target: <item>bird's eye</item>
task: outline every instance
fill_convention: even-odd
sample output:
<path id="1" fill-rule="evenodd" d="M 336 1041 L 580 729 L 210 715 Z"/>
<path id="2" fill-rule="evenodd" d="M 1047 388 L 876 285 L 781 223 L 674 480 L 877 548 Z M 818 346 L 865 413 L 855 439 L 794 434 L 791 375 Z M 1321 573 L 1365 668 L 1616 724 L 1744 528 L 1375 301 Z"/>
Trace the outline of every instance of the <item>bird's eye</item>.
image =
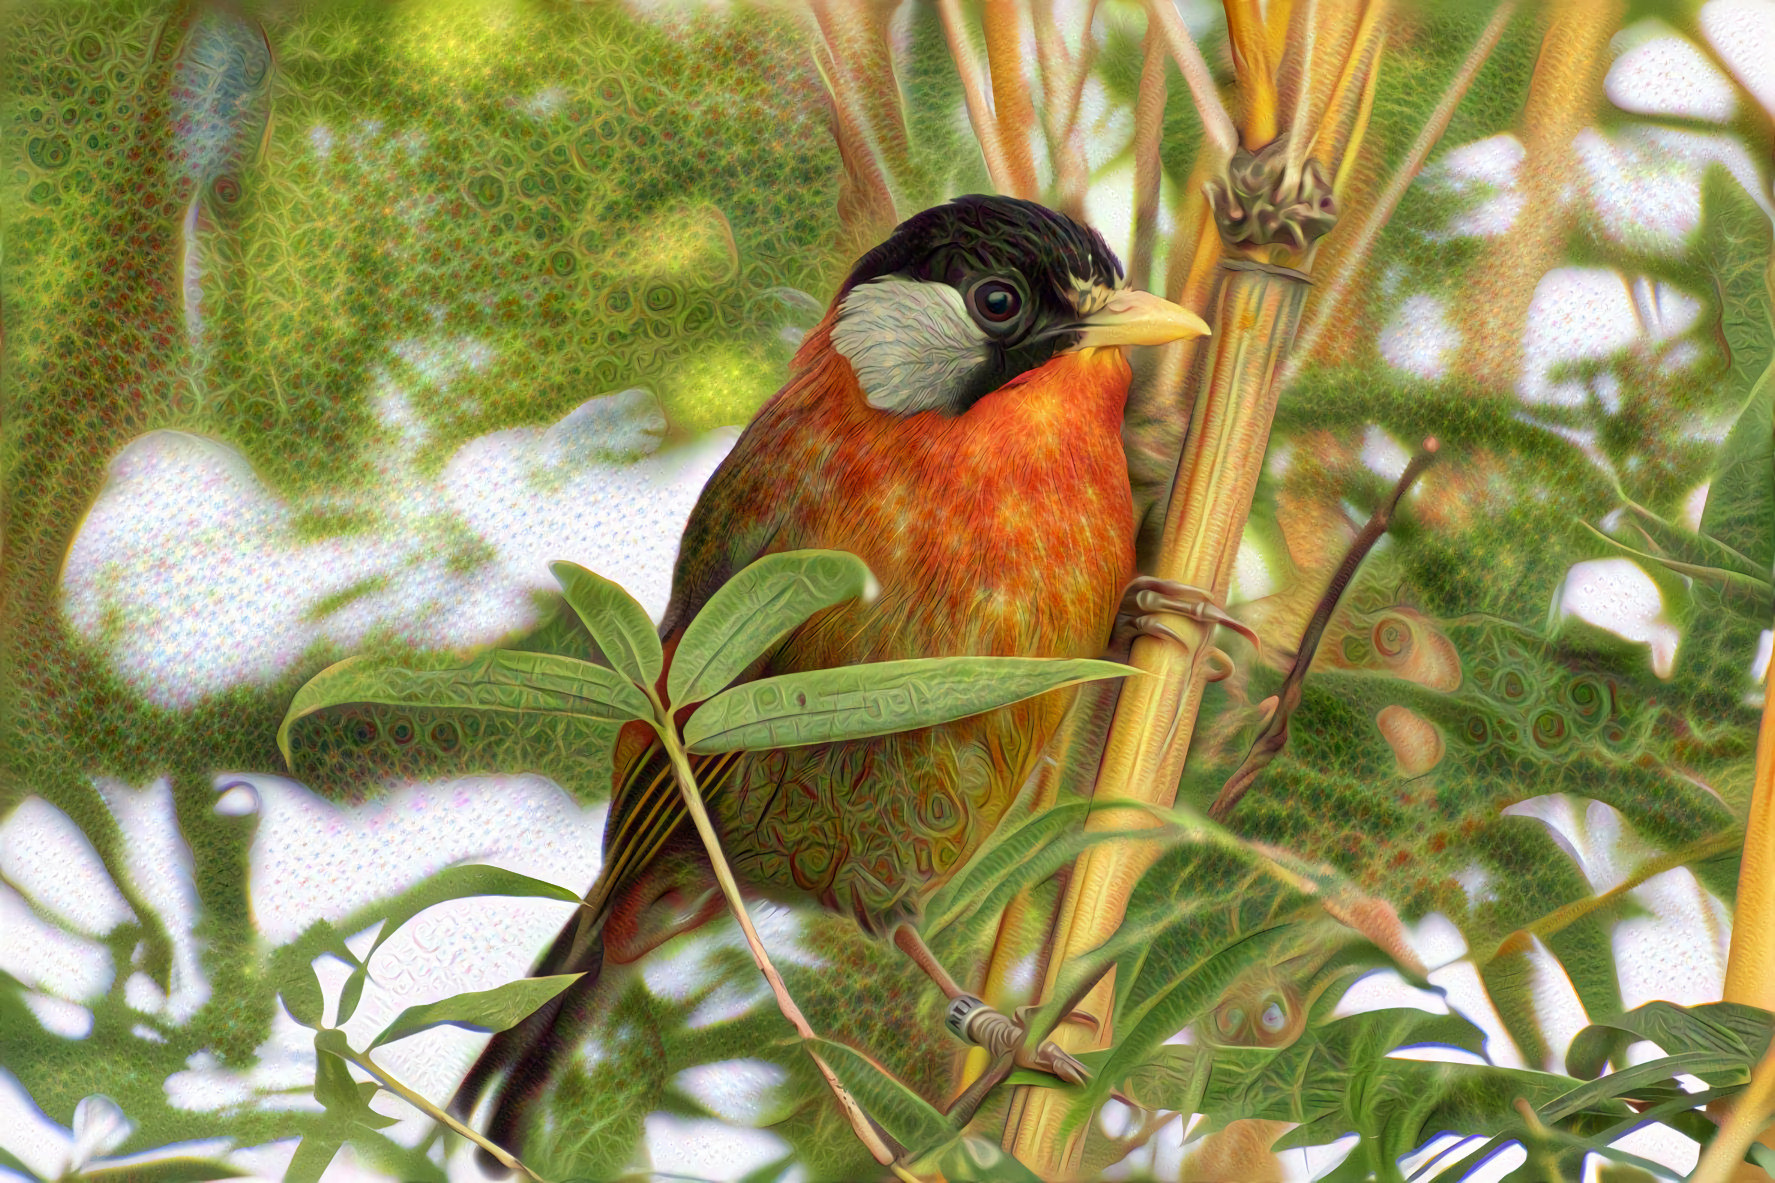
<path id="1" fill-rule="evenodd" d="M 1265 1030 L 1273 1033 L 1280 1032 L 1286 1025 L 1287 1020 L 1285 1012 L 1279 1001 L 1271 1000 L 1260 1015 L 1260 1023 Z"/>
<path id="2" fill-rule="evenodd" d="M 1017 319 L 1023 308 L 1023 297 L 1016 287 L 1002 279 L 987 279 L 976 284 L 969 292 L 969 302 L 977 319 L 989 327 L 1006 326 Z"/>

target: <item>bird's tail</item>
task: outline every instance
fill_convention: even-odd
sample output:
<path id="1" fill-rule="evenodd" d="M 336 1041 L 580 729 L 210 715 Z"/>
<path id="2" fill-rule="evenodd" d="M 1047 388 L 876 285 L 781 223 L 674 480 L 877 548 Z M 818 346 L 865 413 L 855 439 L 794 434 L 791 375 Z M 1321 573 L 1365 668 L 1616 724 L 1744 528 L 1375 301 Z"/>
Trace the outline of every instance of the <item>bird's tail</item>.
<path id="1" fill-rule="evenodd" d="M 450 1113 L 467 1122 L 490 1087 L 493 1091 L 492 1113 L 484 1132 L 492 1142 L 514 1153 L 520 1153 L 523 1131 L 533 1105 L 539 1100 L 562 1054 L 571 1050 L 596 1013 L 591 1001 L 604 963 L 603 918 L 584 910 L 565 926 L 532 971 L 533 977 L 581 972 L 584 976 L 514 1027 L 495 1034 L 464 1079 L 448 1106 Z M 490 1156 L 482 1152 L 485 1166 L 496 1167 Z"/>

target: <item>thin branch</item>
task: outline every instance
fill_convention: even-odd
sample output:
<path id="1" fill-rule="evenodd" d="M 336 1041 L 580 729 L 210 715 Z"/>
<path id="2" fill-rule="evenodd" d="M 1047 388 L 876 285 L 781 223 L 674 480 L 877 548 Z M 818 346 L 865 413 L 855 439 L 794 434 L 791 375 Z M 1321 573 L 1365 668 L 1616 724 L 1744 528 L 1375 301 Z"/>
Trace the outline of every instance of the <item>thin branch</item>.
<path id="1" fill-rule="evenodd" d="M 436 1123 L 449 1129 L 480 1147 L 507 1169 L 517 1171 L 536 1183 L 548 1183 L 545 1179 L 522 1163 L 517 1157 L 468 1126 L 408 1086 L 371 1060 L 367 1052 L 360 1053 L 346 1045 L 342 1057 L 371 1075 L 386 1089 L 419 1110 Z"/>
<path id="2" fill-rule="evenodd" d="M 1519 0 L 1503 0 L 1453 79 L 1401 165 L 1351 240 L 1338 272 L 1316 300 L 1313 317 L 1298 337 L 1280 380 L 1284 389 L 1291 384 L 1315 349 L 1321 336 L 1334 319 L 1356 275 L 1363 267 L 1374 241 L 1445 131 L 1452 116 L 1513 17 Z"/>
<path id="3" fill-rule="evenodd" d="M 1433 463 L 1440 445 L 1433 437 L 1425 440 L 1402 474 L 1388 498 L 1376 510 L 1351 545 L 1335 573 L 1305 629 L 1293 665 L 1278 694 L 1275 710 L 1238 769 L 1225 783 L 1209 811 L 1209 818 L 1224 822 L 1266 765 L 1282 750 L 1287 742 L 1290 718 L 1301 702 L 1303 682 L 1331 617 L 1364 558 L 1386 532 L 1401 499 L 1426 468 Z"/>
<path id="4" fill-rule="evenodd" d="M 1144 290 L 1150 285 L 1158 226 L 1162 173 L 1161 150 L 1164 116 L 1167 96 L 1166 59 L 1160 35 L 1150 22 L 1143 40 L 1143 61 L 1135 113 L 1135 174 L 1134 187 L 1135 233 L 1128 275 L 1130 286 Z"/>
<path id="5" fill-rule="evenodd" d="M 1022 60 L 1021 31 L 1018 20 L 1019 7 L 1014 0 L 988 0 L 984 7 L 984 28 L 994 111 L 997 121 L 1001 147 L 1016 188 L 1009 191 L 1016 196 L 1032 199 L 1040 196 L 1030 138 L 1035 126 L 1035 111 Z"/>
<path id="6" fill-rule="evenodd" d="M 817 1037 L 785 986 L 753 925 L 708 814 L 685 751 L 669 713 L 647 687 L 656 712 L 653 724 L 671 763 L 685 804 L 701 839 L 728 906 L 742 932 L 758 968 L 767 981 L 780 1010 L 805 1042 Z M 817 1052 L 807 1049 L 848 1118 L 855 1133 L 882 1166 L 896 1163 L 898 1155 L 887 1146 L 876 1126 Z"/>
<path id="7" fill-rule="evenodd" d="M 1238 132 L 1222 101 L 1206 62 L 1172 0 L 1147 0 L 1148 21 L 1156 20 L 1171 55 L 1185 79 L 1203 126 L 1205 139 L 1223 157 L 1230 158 L 1239 145 Z"/>
<path id="8" fill-rule="evenodd" d="M 1088 160 L 1076 132 L 1077 117 L 1094 49 L 1091 31 L 1097 0 L 1086 0 L 1079 49 L 1076 55 L 1069 50 L 1053 16 L 1053 0 L 1031 0 L 1030 9 L 1043 95 L 1041 115 L 1057 196 L 1057 208 L 1075 218 L 1084 219 L 1084 201 L 1089 182 Z"/>
<path id="9" fill-rule="evenodd" d="M 985 92 L 981 67 L 957 0 L 937 0 L 937 7 L 953 62 L 962 85 L 969 118 L 984 158 L 992 184 L 1000 193 L 1015 193 L 1016 179 L 1001 142 L 998 123 Z"/>

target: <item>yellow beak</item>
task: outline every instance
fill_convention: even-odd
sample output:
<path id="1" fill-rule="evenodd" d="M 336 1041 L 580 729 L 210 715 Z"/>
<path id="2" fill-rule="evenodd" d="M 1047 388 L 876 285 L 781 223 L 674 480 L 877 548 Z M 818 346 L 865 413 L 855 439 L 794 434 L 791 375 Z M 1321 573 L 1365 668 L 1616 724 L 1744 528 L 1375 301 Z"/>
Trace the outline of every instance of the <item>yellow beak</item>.
<path id="1" fill-rule="evenodd" d="M 1200 317 L 1180 306 L 1153 294 L 1135 290 L 1123 290 L 1115 293 L 1107 304 L 1084 320 L 1084 334 L 1075 348 L 1082 349 L 1112 346 L 1161 345 L 1174 341 L 1211 335 L 1209 327 Z"/>

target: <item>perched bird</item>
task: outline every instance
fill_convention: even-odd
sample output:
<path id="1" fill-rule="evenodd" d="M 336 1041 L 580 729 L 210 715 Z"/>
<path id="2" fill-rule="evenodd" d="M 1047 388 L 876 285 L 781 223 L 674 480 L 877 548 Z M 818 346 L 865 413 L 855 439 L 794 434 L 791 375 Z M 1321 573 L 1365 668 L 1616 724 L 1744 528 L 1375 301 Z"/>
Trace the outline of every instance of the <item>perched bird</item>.
<path id="1" fill-rule="evenodd" d="M 661 635 L 668 661 L 685 627 L 723 582 L 764 554 L 809 547 L 857 553 L 877 578 L 880 594 L 818 613 L 748 672 L 755 677 L 866 662 L 953 655 L 1071 658 L 1103 655 L 1132 577 L 1134 519 L 1119 429 L 1131 373 L 1122 348 L 1206 334 L 1199 317 L 1158 297 L 1124 288 L 1121 265 L 1098 233 L 1031 201 L 971 195 L 916 214 L 860 259 L 793 360 L 789 383 L 764 406 L 709 482 L 686 525 Z M 922 901 L 993 831 L 1067 707 L 1070 691 L 1058 691 L 957 722 L 883 738 L 697 758 L 696 773 L 741 887 L 762 898 L 817 902 L 894 941 L 922 966 L 951 999 L 950 1029 L 977 1042 L 1003 1041 L 1012 1023 L 961 990 L 937 964 L 915 931 Z M 601 876 L 534 972 L 586 974 L 552 1003 L 491 1042 L 452 1103 L 466 1117 L 495 1085 L 488 1136 L 514 1151 L 554 1065 L 592 1016 L 597 975 L 717 916 L 724 904 L 660 747 L 645 724 L 630 725 L 619 738 Z M 1136 583 L 1129 613 L 1190 610 L 1170 587 Z M 1033 1063 L 1075 1078 L 1083 1069 L 1048 1043 Z"/>

